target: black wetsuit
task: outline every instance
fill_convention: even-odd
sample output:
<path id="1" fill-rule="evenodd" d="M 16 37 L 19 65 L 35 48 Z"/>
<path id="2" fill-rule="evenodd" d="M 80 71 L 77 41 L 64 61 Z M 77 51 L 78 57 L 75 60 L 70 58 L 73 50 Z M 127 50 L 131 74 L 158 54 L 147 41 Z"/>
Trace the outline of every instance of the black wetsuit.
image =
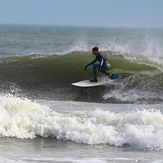
<path id="1" fill-rule="evenodd" d="M 93 71 L 94 79 L 97 79 L 97 69 L 101 72 L 107 75 L 111 75 L 106 71 L 109 69 L 107 62 L 107 60 L 99 53 L 97 53 L 96 56 L 96 58 L 92 61 L 86 65 L 86 68 L 91 65 L 93 65 Z M 100 64 L 94 64 L 98 61 Z"/>

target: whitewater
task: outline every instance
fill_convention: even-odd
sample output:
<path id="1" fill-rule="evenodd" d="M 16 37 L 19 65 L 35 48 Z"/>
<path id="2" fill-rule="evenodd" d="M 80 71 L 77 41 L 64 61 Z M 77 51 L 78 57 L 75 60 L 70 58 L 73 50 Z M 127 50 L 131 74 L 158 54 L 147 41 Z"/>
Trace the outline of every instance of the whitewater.
<path id="1" fill-rule="evenodd" d="M 163 131 L 163 59 L 162 55 L 163 51 L 163 29 L 141 29 L 119 28 L 105 28 L 45 26 L 2 25 L 1 25 L 0 28 L 0 118 L 0 162 L 91 162 L 95 163 L 98 162 L 109 163 L 116 162 L 120 163 L 133 162 L 147 163 L 152 162 L 163 162 L 163 143 L 162 139 Z M 120 74 L 121 79 L 115 82 L 108 83 L 107 85 L 94 88 L 76 88 L 71 85 L 72 82 L 88 79 L 92 77 L 92 70 L 90 67 L 86 73 L 82 68 L 92 59 L 91 48 L 95 46 L 98 46 L 101 52 L 109 61 L 112 67 L 110 71 Z"/>
<path id="2" fill-rule="evenodd" d="M 65 101 L 49 101 L 45 100 L 33 101 L 7 95 L 6 97 L 2 96 L 0 98 L 0 109 L 1 113 L 0 120 L 0 127 L 1 147 L 10 142 L 13 147 L 15 143 L 21 146 L 25 145 L 31 148 L 31 143 L 37 148 L 31 150 L 38 155 L 39 150 L 52 150 L 48 156 L 45 151 L 44 156 L 45 162 L 53 159 L 63 161 L 67 159 L 73 162 L 77 162 L 86 158 L 85 163 L 89 160 L 94 162 L 95 157 L 97 162 L 101 161 L 105 162 L 117 160 L 119 162 L 128 160 L 135 162 L 138 160 L 145 162 L 152 161 L 154 159 L 162 158 L 161 151 L 163 147 L 162 135 L 163 131 L 163 116 L 162 105 L 143 105 L 123 104 L 123 106 L 116 104 L 105 104 Z M 20 153 L 18 149 L 19 156 L 9 157 L 12 161 L 19 158 L 23 162 L 29 161 L 36 162 L 41 160 L 37 156 L 29 156 L 25 158 L 20 155 L 24 153 L 29 154 L 27 148 Z M 150 153 L 156 153 L 157 158 L 152 158 L 148 156 L 148 160 L 143 154 L 138 159 L 136 155 L 144 152 L 148 155 Z M 69 153 L 68 149 L 72 147 L 76 149 L 73 150 L 78 150 L 77 155 L 75 155 L 76 151 L 72 151 L 74 152 L 72 159 L 68 158 Z M 130 153 L 124 151 L 127 150 L 135 151 L 131 160 Z M 116 158 L 108 157 L 108 151 L 112 156 L 117 155 Z M 80 153 L 91 149 L 89 154 Z M 42 142 L 44 146 L 38 146 L 38 142 Z M 120 148 L 117 154 L 116 147 Z M 1 154 L 6 152 L 1 150 Z M 54 152 L 56 151 L 60 152 L 57 154 Z M 63 152 L 67 154 L 62 156 Z M 60 156 L 60 159 L 54 158 Z M 3 160 L 7 160 L 4 156 Z M 121 158 L 123 154 L 125 157 Z M 4 138 L 6 138 L 4 144 Z M 11 154 L 13 152 L 9 150 Z M 64 146 L 66 149 L 63 150 Z"/>
<path id="3" fill-rule="evenodd" d="M 50 108 L 31 101 L 27 99 L 23 99 L 12 97 L 1 97 L 1 120 L 0 118 L 1 126 L 0 135 L 4 137 L 29 138 L 32 139 L 38 136 L 45 137 L 53 137 L 57 139 L 70 140 L 78 143 L 93 144 L 107 144 L 116 146 L 120 146 L 129 145 L 138 148 L 142 149 L 151 148 L 151 149 L 158 148 L 162 149 L 163 141 L 162 142 L 163 122 L 163 116 L 159 109 L 157 110 L 153 108 L 147 109 L 143 108 L 143 107 L 139 110 L 131 108 L 132 111 L 128 112 L 120 112 L 116 113 L 108 110 L 113 107 L 119 107 L 119 105 L 105 105 L 106 110 L 102 110 L 100 107 L 90 112 L 85 103 L 74 103 L 77 105 L 83 105 L 87 109 L 84 111 L 80 110 L 76 111 L 74 106 L 70 112 L 67 108 L 66 112 L 62 108 L 58 108 L 63 111 L 54 111 L 57 109 L 57 104 L 55 107 L 55 101 L 53 104 L 54 108 L 50 109 Z M 74 102 L 70 102 L 71 106 Z M 94 106 L 95 104 L 91 104 Z"/>

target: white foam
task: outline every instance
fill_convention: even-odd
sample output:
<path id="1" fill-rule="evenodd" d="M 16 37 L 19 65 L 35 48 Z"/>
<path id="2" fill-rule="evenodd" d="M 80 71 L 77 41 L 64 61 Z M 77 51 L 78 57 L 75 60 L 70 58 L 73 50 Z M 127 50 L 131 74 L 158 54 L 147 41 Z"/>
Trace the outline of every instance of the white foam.
<path id="1" fill-rule="evenodd" d="M 3 163 L 26 163 L 26 161 L 22 161 L 20 158 L 14 159 L 13 158 L 0 156 L 0 162 Z"/>
<path id="2" fill-rule="evenodd" d="M 149 90 L 143 91 L 135 88 L 134 90 L 134 88 L 129 90 L 122 89 L 118 89 L 110 91 L 103 96 L 104 99 L 106 100 L 111 98 L 115 98 L 115 99 L 120 101 L 123 102 L 140 102 L 142 100 L 148 101 L 152 99 L 163 100 L 163 96 L 162 96 L 157 92 L 147 91 Z"/>
<path id="3" fill-rule="evenodd" d="M 48 162 L 52 161 L 55 162 L 53 161 L 58 162 L 65 162 L 80 163 L 108 163 L 106 162 L 108 161 L 103 158 L 44 158 L 38 157 L 40 158 L 36 158 L 32 159 L 32 161 L 36 161 L 39 162 L 43 161 L 47 162 L 50 161 Z"/>
<path id="4" fill-rule="evenodd" d="M 125 143 L 133 147 L 142 149 L 149 148 L 151 149 L 156 148 L 163 149 L 163 141 L 162 137 L 163 133 L 163 116 L 160 111 L 152 110 L 135 111 L 127 113 L 116 113 L 108 111 L 98 110 L 88 112 L 84 111 L 72 112 L 65 112 L 61 113 L 51 110 L 47 107 L 38 104 L 27 99 L 22 99 L 14 97 L 0 97 L 0 135 L 3 137 L 32 138 L 31 139 L 37 136 L 50 137 L 48 136 L 54 137 L 58 139 L 65 140 L 70 140 L 78 143 L 95 144 L 105 144 L 117 146 L 123 146 Z"/>

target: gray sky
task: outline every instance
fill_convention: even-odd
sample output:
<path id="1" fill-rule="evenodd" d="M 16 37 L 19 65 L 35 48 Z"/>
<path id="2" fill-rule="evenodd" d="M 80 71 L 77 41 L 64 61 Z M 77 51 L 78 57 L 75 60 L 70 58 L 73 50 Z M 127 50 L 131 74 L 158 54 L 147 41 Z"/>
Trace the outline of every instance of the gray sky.
<path id="1" fill-rule="evenodd" d="M 91 26 L 97 26 L 126 27 L 163 27 L 163 0 L 0 0 L 0 24 L 32 24 L 55 25 L 68 25 Z"/>

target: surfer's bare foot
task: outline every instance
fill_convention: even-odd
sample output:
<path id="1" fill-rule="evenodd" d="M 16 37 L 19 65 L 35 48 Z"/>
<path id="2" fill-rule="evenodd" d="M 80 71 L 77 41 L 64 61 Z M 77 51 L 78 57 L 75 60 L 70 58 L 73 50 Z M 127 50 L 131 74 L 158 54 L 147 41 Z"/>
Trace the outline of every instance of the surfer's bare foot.
<path id="1" fill-rule="evenodd" d="M 98 82 L 97 79 L 91 79 L 90 82 Z"/>

